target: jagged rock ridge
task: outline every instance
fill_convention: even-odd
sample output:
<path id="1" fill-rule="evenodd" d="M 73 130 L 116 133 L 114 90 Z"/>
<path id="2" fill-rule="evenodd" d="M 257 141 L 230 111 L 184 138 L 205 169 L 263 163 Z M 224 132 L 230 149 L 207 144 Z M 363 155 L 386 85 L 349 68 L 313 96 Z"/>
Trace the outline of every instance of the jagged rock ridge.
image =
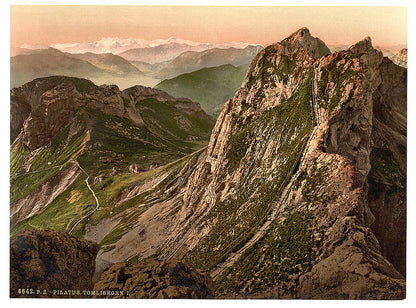
<path id="1" fill-rule="evenodd" d="M 406 111 L 406 70 L 396 66 L 371 46 L 371 40 L 367 38 L 346 50 L 321 57 L 318 41 L 311 36 L 308 30 L 303 28 L 281 42 L 267 47 L 257 55 L 250 66 L 242 87 L 233 98 L 226 103 L 213 131 L 207 152 L 191 176 L 185 193 L 182 217 L 188 217 L 177 224 L 176 233 L 166 241 L 162 258 L 182 257 L 201 269 L 210 270 L 217 284 L 219 295 L 319 298 L 404 298 L 404 259 Z M 394 258 L 391 253 L 393 247 L 401 247 Z M 343 262 L 352 262 L 349 267 L 342 267 Z"/>
<path id="2" fill-rule="evenodd" d="M 188 99 L 176 99 L 165 92 L 147 87 L 137 86 L 121 91 L 114 85 L 109 86 L 105 85 L 97 86 L 89 80 L 62 76 L 50 77 L 37 79 L 20 87 L 11 90 L 11 136 L 12 142 L 23 128 L 23 142 L 32 150 L 43 146 L 50 142 L 72 119 L 76 110 L 83 106 L 101 111 L 112 116 L 122 117 L 137 125 L 145 125 L 140 112 L 140 108 L 137 104 L 142 100 L 150 98 L 163 102 L 174 102 L 177 108 L 206 121 L 208 118 L 197 103 L 192 102 Z"/>

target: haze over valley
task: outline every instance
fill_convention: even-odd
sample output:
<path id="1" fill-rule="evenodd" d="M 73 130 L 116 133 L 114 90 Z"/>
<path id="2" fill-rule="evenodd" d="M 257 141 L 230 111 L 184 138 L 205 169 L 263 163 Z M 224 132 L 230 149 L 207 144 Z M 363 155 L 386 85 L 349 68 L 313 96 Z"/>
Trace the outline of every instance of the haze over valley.
<path id="1" fill-rule="evenodd" d="M 20 47 L 11 49 L 11 88 L 20 86 L 27 82 L 37 78 L 59 75 L 89 79 L 98 85 L 105 84 L 109 85 L 115 84 L 122 90 L 137 85 L 160 88 L 177 97 L 186 97 L 199 102 L 204 110 L 215 117 L 219 114 L 225 101 L 233 96 L 240 86 L 244 77 L 244 71 L 254 57 L 263 47 L 257 44 L 234 42 L 219 44 L 203 43 L 180 39 L 156 40 L 105 38 L 98 41 L 89 43 L 68 43 L 52 44 L 42 49 L 36 49 L 37 45 L 24 44 Z M 399 59 L 402 45 L 385 48 L 377 47 L 386 56 L 395 61 L 404 62 Z M 332 52 L 348 49 L 348 45 L 337 45 L 330 48 Z M 225 73 L 228 81 L 224 79 Z"/>

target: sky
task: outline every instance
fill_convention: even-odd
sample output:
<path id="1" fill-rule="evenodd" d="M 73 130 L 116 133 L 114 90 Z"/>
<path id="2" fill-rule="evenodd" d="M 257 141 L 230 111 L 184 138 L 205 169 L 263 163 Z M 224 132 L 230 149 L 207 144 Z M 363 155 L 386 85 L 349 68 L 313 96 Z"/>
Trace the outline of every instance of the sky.
<path id="1" fill-rule="evenodd" d="M 301 27 L 308 27 L 312 35 L 321 38 L 328 45 L 352 44 L 367 36 L 371 37 L 375 46 L 388 46 L 407 44 L 407 9 L 403 7 L 316 7 L 295 6 L 291 7 L 275 6 L 262 7 L 244 6 L 108 6 L 53 6 L 13 5 L 11 9 L 11 47 L 19 47 L 24 44 L 35 45 L 50 45 L 56 43 L 73 43 L 97 41 L 105 37 L 136 38 L 150 40 L 174 37 L 198 42 L 221 43 L 235 41 L 266 45 L 283 39 Z"/>

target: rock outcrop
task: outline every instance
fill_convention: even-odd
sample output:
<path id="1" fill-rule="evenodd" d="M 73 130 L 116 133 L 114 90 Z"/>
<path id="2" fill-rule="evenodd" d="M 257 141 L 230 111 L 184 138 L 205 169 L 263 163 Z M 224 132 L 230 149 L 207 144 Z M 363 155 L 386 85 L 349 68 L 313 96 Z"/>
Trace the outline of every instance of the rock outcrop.
<path id="1" fill-rule="evenodd" d="M 117 263 L 102 273 L 100 279 L 95 285 L 94 289 L 98 292 L 103 292 L 110 293 L 107 298 L 154 298 L 165 299 L 192 298 L 210 298 L 213 294 L 213 286 L 212 281 L 208 274 L 205 274 L 191 268 L 178 261 L 160 261 L 150 258 L 135 264 L 127 263 Z M 111 295 L 111 291 L 118 291 L 118 295 Z"/>
<path id="2" fill-rule="evenodd" d="M 326 46 L 324 42 L 318 38 L 312 37 L 308 29 L 304 27 L 295 32 L 291 35 L 280 42 L 284 49 L 284 53 L 291 53 L 295 51 L 299 48 L 302 48 L 307 50 L 311 53 L 313 57 L 318 58 L 327 55 L 331 53 L 330 49 Z"/>
<path id="3" fill-rule="evenodd" d="M 345 217 L 347 222 L 341 229 L 331 231 L 339 233 L 337 237 L 342 237 L 347 224 L 349 238 L 336 247 L 332 254 L 315 265 L 309 273 L 301 276 L 299 284 L 299 297 L 303 298 L 322 299 L 403 299 L 405 296 L 405 283 L 402 275 L 398 273 L 391 263 L 386 260 L 379 252 L 381 248 L 378 241 L 372 233 L 370 229 L 361 227 L 349 217 Z"/>
<path id="4" fill-rule="evenodd" d="M 79 239 L 63 232 L 44 230 L 33 230 L 29 231 L 25 231 L 12 238 L 10 242 L 10 297 L 83 297 L 82 290 L 91 290 L 93 286 L 92 279 L 95 269 L 95 258 L 99 249 L 98 244 L 88 241 Z M 59 293 L 59 290 L 68 292 L 70 290 L 72 291 L 65 296 Z M 31 292 L 27 293 L 27 290 L 33 290 L 33 295 Z M 71 292 L 79 290 L 79 294 Z M 38 289 L 41 293 L 37 293 Z"/>
<path id="5" fill-rule="evenodd" d="M 406 49 L 402 49 L 396 54 L 391 57 L 391 60 L 396 64 L 405 68 L 407 68 L 407 64 L 408 50 Z"/>

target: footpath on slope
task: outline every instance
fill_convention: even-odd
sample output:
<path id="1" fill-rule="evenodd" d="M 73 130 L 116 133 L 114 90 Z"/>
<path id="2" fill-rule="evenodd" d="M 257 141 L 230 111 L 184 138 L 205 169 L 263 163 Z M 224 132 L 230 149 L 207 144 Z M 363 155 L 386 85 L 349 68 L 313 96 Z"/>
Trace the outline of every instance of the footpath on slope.
<path id="1" fill-rule="evenodd" d="M 78 167 L 87 177 L 85 180 L 88 190 L 89 189 L 93 196 L 96 202 L 96 206 L 93 210 L 82 217 L 75 223 L 68 233 L 71 234 L 78 224 L 83 220 L 90 216 L 98 210 L 99 206 L 99 202 L 94 192 L 90 186 L 88 181 L 90 177 L 89 176 L 87 172 L 80 166 L 77 160 L 74 160 L 74 162 Z"/>

